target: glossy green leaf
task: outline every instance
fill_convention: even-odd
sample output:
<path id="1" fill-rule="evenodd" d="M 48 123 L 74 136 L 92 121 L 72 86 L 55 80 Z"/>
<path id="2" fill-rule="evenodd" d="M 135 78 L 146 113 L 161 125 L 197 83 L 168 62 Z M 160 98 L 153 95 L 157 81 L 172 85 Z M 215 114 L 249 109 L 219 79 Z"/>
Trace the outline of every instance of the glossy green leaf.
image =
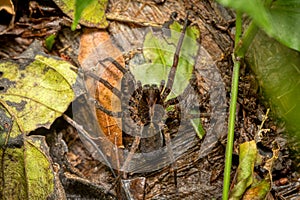
<path id="1" fill-rule="evenodd" d="M 106 21 L 105 12 L 107 5 L 108 1 L 106 0 L 73 0 L 54 0 L 54 1 L 60 8 L 63 12 L 71 18 L 75 20 L 74 21 L 72 25 L 72 30 L 76 30 L 75 29 L 79 19 L 79 23 L 89 27 L 104 28 L 108 27 L 108 22 Z"/>
<path id="2" fill-rule="evenodd" d="M 240 146 L 239 160 L 239 164 L 237 174 L 237 178 L 236 183 L 233 188 L 230 195 L 230 200 L 236 200 L 240 199 L 248 187 L 252 184 L 253 180 L 253 172 L 257 154 L 256 144 L 254 140 L 253 141 L 242 143 Z"/>
<path id="3" fill-rule="evenodd" d="M 7 109 L 9 113 L 15 120 L 23 133 L 27 133 L 41 127 L 49 128 L 53 121 L 65 111 L 73 100 L 75 95 L 72 88 L 76 81 L 77 74 L 71 69 L 72 65 L 65 61 L 58 60 L 40 55 L 36 55 L 34 61 L 24 64 L 19 64 L 13 61 L 8 61 L 0 63 L 0 71 L 2 75 L 0 78 L 0 103 Z"/>
<path id="4" fill-rule="evenodd" d="M 300 130 L 300 118 L 299 120 L 300 107 L 300 53 L 288 48 L 271 38 L 260 32 L 256 37 L 246 56 L 247 61 L 259 80 L 259 83 L 271 104 L 271 110 L 284 119 L 290 128 L 296 130 Z"/>
<path id="5" fill-rule="evenodd" d="M 293 49 L 300 51 L 300 39 L 299 35 L 300 29 L 300 1 L 296 0 L 278 0 L 271 3 L 270 6 L 265 6 L 263 0 L 255 0 L 251 1 L 243 0 L 219 0 L 217 1 L 223 4 L 223 5 L 228 6 L 240 11 L 247 13 L 251 17 L 252 17 L 256 24 L 261 27 L 264 31 L 285 45 Z"/>
<path id="6" fill-rule="evenodd" d="M 264 5 L 264 1 L 260 0 L 254 0 L 250 1 L 242 0 L 217 0 L 217 1 L 225 6 L 231 7 L 239 11 L 246 13 L 254 19 L 257 24 L 263 27 L 265 27 L 269 29 L 271 28 L 271 25 L 269 19 L 269 13 L 267 9 L 266 9 Z"/>
<path id="7" fill-rule="evenodd" d="M 170 29 L 164 29 L 165 32 L 170 31 L 168 37 L 166 34 L 163 36 L 156 34 L 158 33 L 150 32 L 145 36 L 143 47 L 143 54 L 145 63 L 136 65 L 132 64 L 130 65 L 130 69 L 135 77 L 136 80 L 141 80 L 142 84 L 156 84 L 160 86 L 161 80 L 167 80 L 169 72 L 173 63 L 173 59 L 176 47 L 180 36 L 181 26 L 177 21 L 170 25 Z M 172 91 L 168 98 L 171 98 L 177 96 L 182 93 L 187 86 L 192 75 L 193 69 L 195 63 L 194 59 L 198 53 L 199 45 L 196 40 L 201 36 L 199 30 L 195 27 L 188 27 L 186 33 L 180 53 L 179 61 Z"/>
<path id="8" fill-rule="evenodd" d="M 268 30 L 266 28 L 266 32 L 285 45 L 289 47 L 298 51 L 300 51 L 300 39 L 299 35 L 300 31 L 300 1 L 298 0 L 278 0 L 273 3 L 271 7 L 270 12 L 272 28 Z"/>

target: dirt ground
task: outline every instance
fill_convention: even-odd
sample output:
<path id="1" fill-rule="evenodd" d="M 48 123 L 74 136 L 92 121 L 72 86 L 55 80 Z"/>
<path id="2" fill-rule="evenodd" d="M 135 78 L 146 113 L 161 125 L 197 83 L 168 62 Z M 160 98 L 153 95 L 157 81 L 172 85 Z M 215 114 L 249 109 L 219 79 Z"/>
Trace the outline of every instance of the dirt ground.
<path id="1" fill-rule="evenodd" d="M 128 31 L 130 36 L 130 29 L 146 27 L 148 22 L 159 26 L 168 20 L 173 12 L 178 13 L 178 19 L 183 19 L 189 9 L 191 23 L 199 27 L 201 34 L 200 43 L 203 49 L 201 55 L 208 59 L 199 58 L 199 64 L 194 72 L 195 80 L 193 84 L 197 86 L 200 98 L 201 110 L 205 113 L 211 113 L 208 118 L 202 118 L 204 128 L 207 133 L 201 141 L 198 137 L 193 137 L 189 146 L 178 157 L 176 163 L 177 179 L 177 188 L 175 187 L 173 170 L 170 165 L 147 173 L 127 173 L 127 178 L 132 185 L 131 192 L 137 195 L 131 199 L 221 199 L 227 128 L 227 123 L 232 71 L 233 65 L 231 58 L 234 43 L 235 17 L 234 12 L 221 6 L 215 2 L 207 0 L 177 1 L 173 0 L 159 1 L 131 1 L 111 0 L 108 5 L 107 14 L 110 25 L 104 32 L 112 35 Z M 51 52 L 45 49 L 46 53 L 67 60 L 78 67 L 82 64 L 78 57 L 84 48 L 97 48 L 93 44 L 83 44 L 82 35 L 97 34 L 97 30 L 83 26 L 75 31 L 70 30 L 71 20 L 51 1 L 24 1 L 16 3 L 17 12 L 13 25 L 9 26 L 11 15 L 1 11 L 0 24 L 0 59 L 16 58 L 35 40 L 45 41 L 46 37 L 54 33 L 58 36 Z M 80 138 L 76 128 L 67 123 L 63 118 L 58 118 L 49 131 L 43 128 L 30 134 L 40 134 L 46 136 L 53 164 L 58 167 L 60 181 L 62 185 L 61 193 L 66 195 L 67 199 L 126 199 L 124 192 L 120 191 L 120 181 L 118 177 L 114 177 L 110 169 L 101 162 L 94 158 Z M 269 130 L 257 145 L 260 153 L 267 155 L 273 152 L 271 150 L 275 140 L 280 147 L 279 157 L 275 163 L 273 173 L 273 185 L 267 199 L 300 199 L 300 187 L 297 160 L 292 148 L 293 143 L 286 141 L 284 124 L 276 120 L 271 113 L 262 128 Z M 253 140 L 267 111 L 268 105 L 261 92 L 255 76 L 247 66 L 243 64 L 240 74 L 239 91 L 236 115 L 235 136 L 232 172 L 233 181 L 238 164 L 238 147 L 242 142 Z M 65 114 L 72 117 L 72 105 Z M 264 173 L 263 169 L 255 169 L 258 176 Z"/>

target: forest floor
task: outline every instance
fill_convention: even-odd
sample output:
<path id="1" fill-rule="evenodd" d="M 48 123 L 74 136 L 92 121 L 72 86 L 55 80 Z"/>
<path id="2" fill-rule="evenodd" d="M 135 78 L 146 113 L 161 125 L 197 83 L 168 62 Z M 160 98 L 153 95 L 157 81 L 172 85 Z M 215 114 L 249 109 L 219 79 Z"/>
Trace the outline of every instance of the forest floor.
<path id="1" fill-rule="evenodd" d="M 70 31 L 71 20 L 51 1 L 19 1 L 16 6 L 17 10 L 13 24 L 9 24 L 12 16 L 1 10 L 0 43 L 0 59 L 15 59 L 28 48 L 34 40 L 42 41 L 45 46 L 45 39 L 52 34 L 56 35 L 55 43 L 51 51 L 44 48 L 46 54 L 66 60 L 78 67 L 85 65 L 86 59 L 94 59 L 95 63 L 99 58 L 90 56 L 92 51 L 98 53 L 97 45 L 108 36 L 116 35 L 121 33 L 131 40 L 141 43 L 143 38 L 138 38 L 138 31 L 133 34 L 136 38 L 132 37 L 133 29 L 144 28 L 150 25 L 160 26 L 169 20 L 174 11 L 178 14 L 177 19 L 184 19 L 188 9 L 190 13 L 189 18 L 194 26 L 199 27 L 201 36 L 200 43 L 202 48 L 194 74 L 195 78 L 193 83 L 198 89 L 199 100 L 201 112 L 210 114 L 201 118 L 206 135 L 200 140 L 192 129 L 186 134 L 192 138 L 181 138 L 179 146 L 187 151 L 178 151 L 176 165 L 170 164 L 148 172 L 128 173 L 121 178 L 129 181 L 131 193 L 136 195 L 131 199 L 221 199 L 222 193 L 228 114 L 231 86 L 231 81 L 233 64 L 231 55 L 233 51 L 235 14 L 230 10 L 224 8 L 215 2 L 207 0 L 177 1 L 171 0 L 160 3 L 153 1 L 128 1 L 111 0 L 108 5 L 107 11 L 110 25 L 104 30 L 82 26 L 74 31 Z M 249 67 L 245 64 L 241 67 L 236 117 L 234 150 L 232 172 L 232 179 L 233 183 L 238 164 L 239 144 L 255 139 L 257 133 L 265 130 L 263 138 L 257 145 L 260 152 L 265 155 L 272 154 L 272 148 L 275 141 L 280 147 L 279 156 L 274 164 L 272 176 L 273 184 L 267 199 L 299 199 L 300 188 L 297 162 L 291 154 L 291 149 L 284 135 L 285 131 L 284 124 L 277 122 L 271 113 L 264 121 L 269 106 L 263 96 L 254 74 Z M 50 130 L 40 129 L 32 133 L 46 136 L 53 163 L 59 164 L 60 180 L 63 186 L 61 190 L 68 199 L 126 199 L 124 192 L 120 191 L 119 177 L 114 177 L 109 167 L 93 157 L 88 148 L 86 142 L 82 141 L 76 127 L 72 126 L 61 117 L 52 126 Z M 126 51 L 126 47 L 122 46 L 119 50 L 109 44 L 106 48 L 106 54 L 113 55 L 117 51 Z M 70 116 L 77 114 L 73 105 L 65 113 Z M 182 146 L 183 139 L 192 139 L 188 146 Z M 258 177 L 264 173 L 263 169 L 255 169 Z M 174 180 L 174 167 L 176 167 L 177 176 Z M 125 42 L 123 38 L 116 42 Z"/>

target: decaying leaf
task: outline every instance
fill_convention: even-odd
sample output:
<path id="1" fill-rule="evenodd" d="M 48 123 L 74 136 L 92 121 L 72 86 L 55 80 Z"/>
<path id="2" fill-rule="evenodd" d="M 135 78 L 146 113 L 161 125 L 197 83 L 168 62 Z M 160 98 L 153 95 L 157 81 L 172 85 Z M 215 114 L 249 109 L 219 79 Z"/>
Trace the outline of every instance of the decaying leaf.
<path id="1" fill-rule="evenodd" d="M 106 21 L 105 12 L 108 0 L 103 0 L 97 1 L 99 0 L 92 0 L 84 9 L 75 1 L 77 0 L 54 0 L 54 1 L 60 8 L 64 13 L 74 20 L 76 20 L 73 18 L 76 18 L 75 13 L 76 11 L 78 14 L 78 9 L 83 12 L 79 13 L 81 16 L 81 18 L 79 22 L 84 25 L 90 27 L 102 28 L 106 28 L 108 26 L 108 22 Z M 81 2 L 84 3 L 84 1 Z"/>
<path id="2" fill-rule="evenodd" d="M 273 152 L 273 156 L 267 160 L 263 166 L 268 172 L 264 177 L 258 178 L 254 173 L 254 164 L 257 163 L 257 159 L 260 159 L 257 152 L 255 141 L 246 142 L 240 145 L 240 162 L 237 173 L 237 182 L 231 192 L 230 197 L 231 200 L 243 199 L 244 200 L 261 200 L 265 199 L 271 187 L 272 177 L 272 171 L 275 160 L 278 158 L 279 148 L 276 144 L 272 150 Z"/>
<path id="3" fill-rule="evenodd" d="M 231 192 L 230 196 L 230 200 L 236 200 L 241 199 L 242 196 L 248 187 L 252 184 L 253 180 L 253 171 L 256 158 L 257 154 L 256 144 L 254 140 L 251 140 L 253 141 L 242 143 L 240 146 L 239 164 L 237 174 L 237 180 L 235 185 Z"/>
<path id="4" fill-rule="evenodd" d="M 45 156 L 38 145 L 29 140 L 26 140 L 23 147 L 19 148 L 8 148 L 4 150 L 0 148 L 1 159 L 0 157 L 1 167 L 1 173 L 3 182 L 1 184 L 1 194 L 7 199 L 45 199 L 51 195 L 54 191 L 54 178 L 53 171 L 51 165 L 49 161 Z"/>
<path id="5" fill-rule="evenodd" d="M 269 173 L 269 179 L 272 180 L 272 172 L 274 164 L 274 162 L 278 159 L 280 150 L 280 148 L 277 143 L 273 142 L 273 146 L 274 145 L 272 149 L 273 154 L 272 158 L 268 159 L 265 164 L 264 166 L 264 170 L 265 168 Z"/>
<path id="6" fill-rule="evenodd" d="M 72 65 L 64 61 L 51 58 L 40 55 L 36 55 L 33 61 L 30 61 L 25 64 L 20 64 L 14 61 L 6 61 L 0 63 L 0 70 L 1 74 L 0 83 L 0 103 L 5 107 L 16 122 L 22 133 L 27 133 L 41 127 L 49 128 L 53 121 L 65 111 L 73 100 L 75 96 L 72 87 L 76 81 L 77 74 L 71 69 Z"/>
<path id="7" fill-rule="evenodd" d="M 46 199 L 53 195 L 54 195 L 54 177 L 53 170 L 51 165 L 50 158 L 47 154 L 48 150 L 45 140 L 43 136 L 32 136 L 28 137 L 21 133 L 16 121 L 13 121 L 4 107 L 0 106 L 0 112 L 1 120 L 0 124 L 2 128 L 0 131 L 1 138 L 0 159 L 0 195 L 5 199 Z"/>
<path id="8" fill-rule="evenodd" d="M 268 180 L 263 179 L 257 183 L 252 185 L 251 188 L 248 189 L 243 196 L 243 200 L 264 200 L 266 196 L 270 189 L 270 181 Z"/>

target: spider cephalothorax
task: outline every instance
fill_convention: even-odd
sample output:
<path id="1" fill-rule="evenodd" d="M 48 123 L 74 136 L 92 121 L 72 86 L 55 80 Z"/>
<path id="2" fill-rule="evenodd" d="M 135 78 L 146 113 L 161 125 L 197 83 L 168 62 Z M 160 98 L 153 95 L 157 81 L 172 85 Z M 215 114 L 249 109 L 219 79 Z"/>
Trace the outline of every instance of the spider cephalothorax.
<path id="1" fill-rule="evenodd" d="M 139 149 L 143 152 L 149 152 L 153 150 L 163 146 L 166 142 L 164 138 L 163 132 L 170 127 L 170 123 L 165 123 L 168 121 L 179 121 L 179 115 L 174 115 L 174 110 L 166 111 L 169 101 L 165 101 L 163 94 L 165 88 L 164 85 L 164 81 L 162 81 L 159 87 L 155 84 L 147 84 L 142 86 L 140 81 L 137 81 L 137 87 L 131 96 L 129 100 L 129 104 L 125 104 L 122 109 L 125 113 L 125 117 L 123 121 L 124 127 L 124 135 L 129 133 L 130 134 L 132 130 L 142 130 L 140 135 L 134 133 L 142 138 L 141 141 L 140 147 Z M 127 118 L 130 116 L 130 119 Z"/>

